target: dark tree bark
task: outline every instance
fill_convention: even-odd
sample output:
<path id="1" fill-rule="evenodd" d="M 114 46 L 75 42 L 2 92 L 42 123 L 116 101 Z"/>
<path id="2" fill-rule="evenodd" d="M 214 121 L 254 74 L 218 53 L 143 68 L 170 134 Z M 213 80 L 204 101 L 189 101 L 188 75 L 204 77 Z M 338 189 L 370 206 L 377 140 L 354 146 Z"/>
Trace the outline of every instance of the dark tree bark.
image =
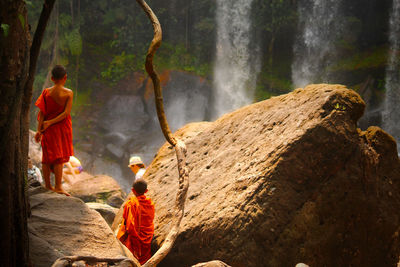
<path id="1" fill-rule="evenodd" d="M 24 0 L 0 0 L 0 22 L 1 26 L 0 37 L 0 87 L 1 91 L 0 100 L 0 167 L 1 171 L 0 190 L 0 225 L 1 229 L 0 246 L 0 257 L 2 266 L 29 266 L 29 243 L 27 227 L 27 205 L 25 193 L 27 178 L 29 107 L 32 95 L 32 86 L 41 43 L 50 13 L 55 0 L 45 2 L 32 45 L 30 45 L 29 27 L 27 21 L 27 12 Z"/>
<path id="2" fill-rule="evenodd" d="M 8 28 L 8 33 L 3 30 L 0 34 L 0 87 L 1 91 L 0 102 L 0 165 L 1 173 L 0 196 L 0 219 L 1 223 L 0 254 L 1 261 L 3 266 L 27 266 L 29 262 L 27 224 L 27 216 L 25 200 L 25 180 L 26 166 L 23 151 L 28 151 L 23 146 L 22 142 L 24 130 L 21 124 L 24 88 L 28 75 L 29 51 L 29 35 L 25 4 L 23 0 L 16 0 L 10 1 L 0 0 L 0 23 Z"/>

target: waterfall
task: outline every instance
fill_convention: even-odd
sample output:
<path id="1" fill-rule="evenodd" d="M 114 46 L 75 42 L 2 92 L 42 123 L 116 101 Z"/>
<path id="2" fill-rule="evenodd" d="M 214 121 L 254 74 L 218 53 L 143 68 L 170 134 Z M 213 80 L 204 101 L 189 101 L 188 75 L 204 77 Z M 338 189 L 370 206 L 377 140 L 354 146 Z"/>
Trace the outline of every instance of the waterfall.
<path id="1" fill-rule="evenodd" d="M 393 0 L 393 4 L 389 23 L 390 33 L 389 39 L 390 47 L 387 66 L 386 69 L 386 82 L 385 86 L 386 90 L 383 115 L 383 129 L 390 133 L 397 141 L 399 151 L 400 147 L 399 143 L 400 139 L 400 70 L 400 62 L 399 58 L 400 48 L 400 0 Z"/>
<path id="2" fill-rule="evenodd" d="M 216 17 L 217 24 L 216 51 L 216 61 L 214 67 L 213 96 L 212 118 L 217 118 L 223 114 L 243 106 L 252 102 L 256 81 L 256 77 L 259 71 L 260 67 L 257 48 L 251 41 L 251 20 L 250 20 L 252 0 L 217 0 Z"/>
<path id="3" fill-rule="evenodd" d="M 335 48 L 334 43 L 340 33 L 342 26 L 342 21 L 339 10 L 342 0 L 300 0 L 298 5 L 299 23 L 299 33 L 295 42 L 294 49 L 294 60 L 292 66 L 292 80 L 295 87 L 303 87 L 307 84 L 321 82 L 329 82 L 329 73 L 327 68 L 335 57 Z"/>

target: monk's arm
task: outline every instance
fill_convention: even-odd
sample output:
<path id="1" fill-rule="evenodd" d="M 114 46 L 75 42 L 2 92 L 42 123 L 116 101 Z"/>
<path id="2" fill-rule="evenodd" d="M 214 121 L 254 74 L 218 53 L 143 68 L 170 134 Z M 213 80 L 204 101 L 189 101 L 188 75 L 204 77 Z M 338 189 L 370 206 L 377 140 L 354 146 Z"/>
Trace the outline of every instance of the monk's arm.
<path id="1" fill-rule="evenodd" d="M 37 131 L 34 138 L 36 142 L 39 142 L 41 138 L 42 133 L 41 130 L 42 132 L 42 127 L 44 119 L 43 113 L 40 111 L 39 110 L 38 119 L 38 126 Z"/>
<path id="2" fill-rule="evenodd" d="M 38 119 L 38 123 L 37 132 L 41 133 L 42 132 L 42 128 L 44 119 L 44 116 L 41 110 L 39 110 Z"/>
<path id="3" fill-rule="evenodd" d="M 71 91 L 71 93 L 68 97 L 66 105 L 64 111 L 61 113 L 56 117 L 50 120 L 44 121 L 44 130 L 53 124 L 54 124 L 61 121 L 67 117 L 69 115 L 70 115 L 72 107 L 73 94 Z"/>

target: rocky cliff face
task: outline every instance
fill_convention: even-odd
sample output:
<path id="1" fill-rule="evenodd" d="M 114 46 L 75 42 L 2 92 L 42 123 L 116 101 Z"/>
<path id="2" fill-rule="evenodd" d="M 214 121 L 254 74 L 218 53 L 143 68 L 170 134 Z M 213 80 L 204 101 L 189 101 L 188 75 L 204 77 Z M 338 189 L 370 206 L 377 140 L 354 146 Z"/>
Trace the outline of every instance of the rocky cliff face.
<path id="1" fill-rule="evenodd" d="M 364 132 L 357 129 L 357 121 L 363 113 L 364 103 L 357 93 L 342 86 L 321 84 L 298 89 L 291 93 L 248 106 L 226 115 L 212 123 L 189 124 L 175 133 L 185 140 L 188 150 L 188 162 L 190 170 L 190 185 L 181 232 L 173 249 L 160 266 L 188 266 L 195 263 L 219 258 L 231 266 L 293 266 L 300 261 L 312 266 L 394 266 L 400 253 L 399 236 L 400 214 L 400 164 L 394 139 L 379 128 L 373 127 Z M 149 181 L 149 194 L 156 204 L 155 241 L 160 245 L 168 232 L 178 179 L 174 149 L 166 144 L 159 151 L 144 177 Z"/>

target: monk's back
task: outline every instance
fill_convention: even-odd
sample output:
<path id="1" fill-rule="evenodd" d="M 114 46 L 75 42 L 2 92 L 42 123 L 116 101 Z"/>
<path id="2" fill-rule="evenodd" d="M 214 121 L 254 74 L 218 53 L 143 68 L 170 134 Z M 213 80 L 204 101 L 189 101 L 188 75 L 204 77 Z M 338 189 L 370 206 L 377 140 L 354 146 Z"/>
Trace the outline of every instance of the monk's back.
<path id="1" fill-rule="evenodd" d="M 72 90 L 66 88 L 61 86 L 54 86 L 52 87 L 47 89 L 49 94 L 54 101 L 61 106 L 65 106 L 67 102 L 68 98 L 72 96 Z"/>

